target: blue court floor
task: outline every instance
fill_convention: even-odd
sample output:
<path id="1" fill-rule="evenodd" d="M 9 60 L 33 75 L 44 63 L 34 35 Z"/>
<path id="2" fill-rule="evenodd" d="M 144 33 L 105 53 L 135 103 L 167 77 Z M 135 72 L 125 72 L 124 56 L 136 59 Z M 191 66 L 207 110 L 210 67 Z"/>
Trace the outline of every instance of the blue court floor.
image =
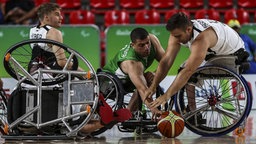
<path id="1" fill-rule="evenodd" d="M 129 133 L 121 132 L 115 127 L 98 136 L 93 138 L 89 138 L 82 140 L 26 140 L 20 141 L 22 140 L 14 141 L 15 140 L 7 141 L 3 140 L 5 139 L 0 139 L 0 143 L 48 143 L 61 144 L 65 143 L 74 144 L 126 144 L 132 144 L 136 143 L 141 144 L 256 144 L 256 110 L 252 110 L 249 117 L 248 117 L 246 126 L 246 130 L 243 136 L 237 136 L 233 133 L 219 137 L 203 137 L 199 135 L 197 135 L 185 128 L 181 135 L 175 138 L 166 138 L 162 137 L 160 133 L 158 132 L 151 134 L 144 134 L 139 136 L 135 136 L 133 133 Z"/>

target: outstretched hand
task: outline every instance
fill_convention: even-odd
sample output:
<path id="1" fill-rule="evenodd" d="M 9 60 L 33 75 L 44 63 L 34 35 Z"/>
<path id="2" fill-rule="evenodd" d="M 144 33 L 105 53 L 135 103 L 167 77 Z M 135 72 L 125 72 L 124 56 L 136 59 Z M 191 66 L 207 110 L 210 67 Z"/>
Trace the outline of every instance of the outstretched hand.
<path id="1" fill-rule="evenodd" d="M 164 94 L 160 96 L 149 104 L 149 107 L 152 108 L 156 108 L 161 105 L 165 105 L 165 104 L 169 99 L 169 97 L 165 94 Z"/>
<path id="2" fill-rule="evenodd" d="M 157 90 L 149 88 L 145 91 L 145 95 L 146 97 L 144 101 L 148 99 L 152 99 L 152 97 L 156 91 Z"/>
<path id="3" fill-rule="evenodd" d="M 162 113 L 162 111 L 161 111 L 156 108 L 151 108 L 150 110 L 152 113 L 152 120 L 157 121 L 161 115 Z"/>

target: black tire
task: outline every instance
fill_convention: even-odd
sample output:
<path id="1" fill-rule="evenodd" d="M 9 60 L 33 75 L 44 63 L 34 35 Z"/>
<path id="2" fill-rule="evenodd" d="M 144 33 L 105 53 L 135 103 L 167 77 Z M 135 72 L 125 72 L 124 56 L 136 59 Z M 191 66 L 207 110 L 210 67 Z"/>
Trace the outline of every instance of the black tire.
<path id="1" fill-rule="evenodd" d="M 209 65 L 198 68 L 194 74 L 191 77 L 188 83 L 186 87 L 177 93 L 175 103 L 177 109 L 186 122 L 186 127 L 193 132 L 200 135 L 205 136 L 219 136 L 224 135 L 232 131 L 241 125 L 246 119 L 250 112 L 252 105 L 252 96 L 250 90 L 246 81 L 242 76 L 226 68 L 222 67 Z M 196 110 L 191 110 L 187 107 L 191 101 L 192 99 L 196 104 Z M 189 94 L 193 93 L 196 96 L 193 100 Z M 233 109 L 228 108 L 224 105 L 228 105 L 226 104 L 233 106 Z M 192 89 L 187 86 L 192 86 L 196 89 Z"/>
<path id="2" fill-rule="evenodd" d="M 17 43 L 10 47 L 5 54 L 5 58 L 3 62 L 4 63 L 4 67 L 8 74 L 17 80 L 22 80 L 20 79 L 25 78 L 24 83 L 29 84 L 33 84 L 27 77 L 25 73 L 28 72 L 29 74 L 29 69 L 30 63 L 35 60 L 30 58 L 32 58 L 32 49 L 30 45 L 37 43 L 45 43 L 53 45 L 56 45 L 64 50 L 67 57 L 67 58 L 71 58 L 73 63 L 71 71 L 72 70 L 77 70 L 78 66 L 78 61 L 76 56 L 71 54 L 75 52 L 72 50 L 67 46 L 59 42 L 47 39 L 28 39 L 30 40 L 25 40 Z M 54 77 L 45 79 L 42 80 L 42 85 L 52 85 L 60 83 L 66 80 L 66 75 L 64 74 L 55 74 Z M 55 58 L 50 57 L 45 60 L 44 61 L 44 65 L 48 66 L 55 62 L 56 61 L 51 61 Z M 14 63 L 10 61 L 10 57 L 14 59 L 20 66 L 21 67 L 18 66 Z M 52 69 L 56 69 L 61 70 L 62 68 L 58 66 L 55 67 L 57 68 L 50 68 Z M 22 71 L 22 70 L 22 69 L 26 71 Z M 51 75 L 53 74 L 48 74 Z"/>
<path id="3" fill-rule="evenodd" d="M 123 104 L 123 100 L 124 92 L 122 89 L 122 85 L 119 80 L 116 76 L 110 73 L 106 72 L 98 72 L 97 75 L 99 83 L 100 93 L 102 93 L 106 102 L 111 106 L 113 111 L 117 110 L 118 109 L 123 108 L 126 106 Z M 92 136 L 98 135 L 104 132 L 109 129 L 108 127 L 104 127 L 91 133 Z"/>

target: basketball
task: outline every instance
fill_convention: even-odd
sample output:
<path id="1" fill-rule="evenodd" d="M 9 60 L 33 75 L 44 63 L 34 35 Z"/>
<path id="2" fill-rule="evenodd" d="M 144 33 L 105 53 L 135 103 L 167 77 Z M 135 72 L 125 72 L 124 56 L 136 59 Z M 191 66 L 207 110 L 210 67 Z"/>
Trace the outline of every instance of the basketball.
<path id="1" fill-rule="evenodd" d="M 157 122 L 157 127 L 160 133 L 164 136 L 168 138 L 174 138 L 180 135 L 184 129 L 184 124 L 185 124 L 183 119 L 180 115 L 180 114 L 175 111 L 165 111 L 167 112 L 163 112 L 159 119 L 158 124 Z"/>

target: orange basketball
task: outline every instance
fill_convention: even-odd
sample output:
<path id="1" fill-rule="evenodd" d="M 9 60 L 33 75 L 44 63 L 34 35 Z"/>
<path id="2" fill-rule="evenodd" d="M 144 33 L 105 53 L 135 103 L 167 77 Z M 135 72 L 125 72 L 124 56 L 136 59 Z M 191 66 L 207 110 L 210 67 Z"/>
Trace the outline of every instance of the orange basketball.
<path id="1" fill-rule="evenodd" d="M 185 125 L 183 118 L 175 111 L 167 111 L 163 113 L 162 114 L 157 124 L 158 129 L 160 133 L 164 136 L 169 138 L 173 138 L 179 136 L 182 132 L 184 129 L 184 123 Z"/>

